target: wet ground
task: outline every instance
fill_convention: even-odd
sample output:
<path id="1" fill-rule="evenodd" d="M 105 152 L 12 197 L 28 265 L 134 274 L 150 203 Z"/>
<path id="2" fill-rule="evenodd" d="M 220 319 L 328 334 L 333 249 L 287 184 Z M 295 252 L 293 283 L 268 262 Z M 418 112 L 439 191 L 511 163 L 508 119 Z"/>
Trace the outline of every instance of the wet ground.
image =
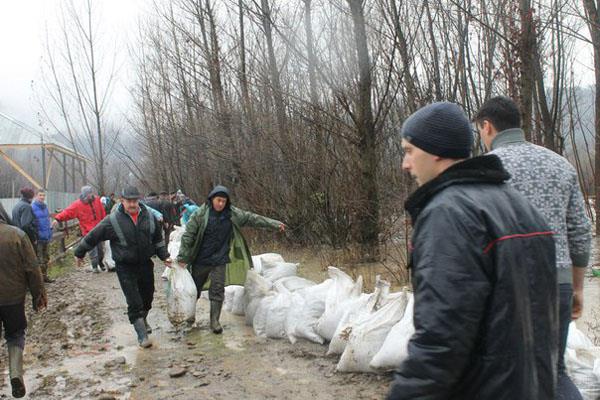
<path id="1" fill-rule="evenodd" d="M 38 315 L 28 309 L 29 327 L 25 356 L 25 378 L 28 391 L 27 399 L 231 399 L 236 398 L 259 399 L 383 399 L 391 379 L 390 375 L 344 374 L 334 372 L 337 358 L 326 358 L 326 346 L 301 341 L 293 345 L 286 341 L 256 338 L 251 327 L 246 327 L 244 318 L 223 311 L 224 334 L 217 336 L 208 331 L 208 302 L 201 298 L 197 312 L 198 326 L 187 333 L 174 331 L 166 316 L 166 303 L 161 275 L 163 267 L 156 265 L 156 300 L 148 319 L 154 329 L 151 349 L 138 349 L 133 329 L 127 320 L 125 302 L 114 273 L 93 274 L 86 269 L 66 269 L 56 282 L 47 286 L 49 294 L 49 308 Z M 0 355 L 0 398 L 10 398 L 4 348 Z"/>
<path id="2" fill-rule="evenodd" d="M 198 326 L 187 333 L 175 331 L 167 319 L 164 283 L 160 278 L 163 269 L 159 261 L 155 267 L 156 289 L 154 307 L 148 319 L 154 330 L 152 335 L 153 347 L 147 350 L 138 348 L 133 329 L 127 320 L 125 302 L 114 273 L 92 274 L 88 268 L 75 269 L 68 258 L 67 266 L 54 270 L 61 274 L 56 283 L 47 286 L 50 304 L 46 311 L 36 314 L 28 307 L 29 327 L 25 356 L 25 378 L 28 392 L 27 399 L 231 399 L 235 398 L 258 399 L 380 399 L 384 397 L 391 379 L 391 375 L 343 374 L 334 372 L 337 359 L 325 357 L 326 347 L 302 340 L 293 345 L 286 341 L 257 338 L 242 317 L 223 312 L 222 320 L 225 330 L 222 336 L 213 335 L 208 328 L 208 302 L 202 298 L 198 303 L 197 316 Z M 576 325 L 600 346 L 600 278 L 587 277 L 585 284 L 585 305 L 583 318 Z M 317 281 L 324 280 L 326 265 L 340 263 L 340 258 L 327 252 L 279 250 L 287 260 L 301 262 L 299 274 Z M 6 365 L 6 354 L 3 346 L 0 355 L 0 398 L 10 398 Z M 373 275 L 362 270 L 369 266 L 347 266 L 347 273 L 366 275 L 366 283 L 373 279 Z"/>

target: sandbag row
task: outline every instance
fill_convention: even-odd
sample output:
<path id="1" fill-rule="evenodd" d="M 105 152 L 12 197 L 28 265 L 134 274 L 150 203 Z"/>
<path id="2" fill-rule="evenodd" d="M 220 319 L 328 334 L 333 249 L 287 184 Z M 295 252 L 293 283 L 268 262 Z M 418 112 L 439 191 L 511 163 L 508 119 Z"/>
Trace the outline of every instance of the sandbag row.
<path id="1" fill-rule="evenodd" d="M 328 280 L 318 283 L 296 276 L 298 264 L 286 262 L 279 254 L 269 253 L 253 257 L 254 270 L 249 270 L 245 286 L 230 286 L 226 288 L 224 308 L 237 315 L 245 315 L 246 324 L 252 326 L 256 335 L 276 339 L 288 339 L 293 345 L 299 338 L 322 344 L 328 343 L 328 354 L 341 355 L 336 370 L 346 372 L 370 372 L 393 369 L 406 357 L 406 345 L 414 330 L 412 322 L 412 294 L 405 291 L 390 293 L 390 283 L 378 279 L 374 293 L 363 293 L 363 280 L 361 276 L 355 281 L 347 274 L 335 267 L 328 267 Z"/>

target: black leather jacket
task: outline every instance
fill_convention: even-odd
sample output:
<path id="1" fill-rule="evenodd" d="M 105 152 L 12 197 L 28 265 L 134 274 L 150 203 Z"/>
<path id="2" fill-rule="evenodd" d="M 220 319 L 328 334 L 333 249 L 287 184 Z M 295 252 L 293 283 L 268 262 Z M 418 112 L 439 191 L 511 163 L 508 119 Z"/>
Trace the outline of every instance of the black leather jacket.
<path id="1" fill-rule="evenodd" d="M 491 155 L 470 159 L 456 164 L 417 190 L 404 205 L 411 215 L 414 229 L 412 239 L 412 282 L 415 296 L 414 315 L 415 332 L 408 345 L 409 356 L 399 367 L 387 399 L 440 399 L 547 400 L 555 398 L 558 327 L 555 246 L 552 234 L 541 216 L 522 195 L 504 183 L 509 177 L 498 157 Z"/>

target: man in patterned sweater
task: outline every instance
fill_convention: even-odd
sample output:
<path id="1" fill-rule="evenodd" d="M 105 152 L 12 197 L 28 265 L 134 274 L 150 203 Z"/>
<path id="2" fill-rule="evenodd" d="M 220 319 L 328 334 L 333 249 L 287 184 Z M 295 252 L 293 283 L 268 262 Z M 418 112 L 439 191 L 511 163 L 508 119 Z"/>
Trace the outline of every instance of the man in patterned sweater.
<path id="1" fill-rule="evenodd" d="M 591 239 L 590 223 L 585 211 L 583 197 L 579 186 L 577 174 L 572 165 L 563 157 L 546 148 L 527 142 L 522 129 L 520 112 L 514 101 L 504 96 L 499 96 L 490 99 L 484 103 L 474 118 L 480 136 L 488 151 L 499 156 L 512 178 L 510 182 L 514 188 L 524 194 L 546 219 L 549 225 L 555 233 L 556 255 L 559 289 L 559 343 L 557 399 L 581 399 L 579 392 L 566 373 L 564 359 L 569 323 L 581 316 L 583 305 L 583 283 L 585 270 L 589 262 Z"/>

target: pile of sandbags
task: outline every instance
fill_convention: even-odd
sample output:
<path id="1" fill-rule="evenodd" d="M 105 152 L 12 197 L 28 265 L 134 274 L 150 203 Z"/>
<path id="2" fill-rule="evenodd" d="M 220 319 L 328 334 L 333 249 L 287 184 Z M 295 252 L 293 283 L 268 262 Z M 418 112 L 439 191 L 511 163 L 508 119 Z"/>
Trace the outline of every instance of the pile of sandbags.
<path id="1" fill-rule="evenodd" d="M 375 291 L 369 294 L 363 292 L 363 281 L 361 276 L 355 282 L 349 275 L 335 267 L 328 267 L 329 278 L 319 284 L 297 276 L 298 264 L 286 262 L 278 253 L 268 253 L 252 257 L 254 268 L 248 272 L 245 287 L 229 287 L 226 291 L 225 310 L 233 310 L 241 297 L 247 325 L 252 326 L 257 336 L 278 339 L 288 339 L 293 345 L 299 338 L 322 344 L 329 342 L 329 354 L 341 355 L 337 368 L 340 371 L 355 371 L 372 372 L 378 369 L 394 369 L 396 360 L 402 358 L 412 327 L 412 295 L 404 291 L 395 293 L 389 293 L 389 283 L 378 280 Z M 401 332 L 403 340 L 398 344 L 388 335 L 393 328 Z"/>

